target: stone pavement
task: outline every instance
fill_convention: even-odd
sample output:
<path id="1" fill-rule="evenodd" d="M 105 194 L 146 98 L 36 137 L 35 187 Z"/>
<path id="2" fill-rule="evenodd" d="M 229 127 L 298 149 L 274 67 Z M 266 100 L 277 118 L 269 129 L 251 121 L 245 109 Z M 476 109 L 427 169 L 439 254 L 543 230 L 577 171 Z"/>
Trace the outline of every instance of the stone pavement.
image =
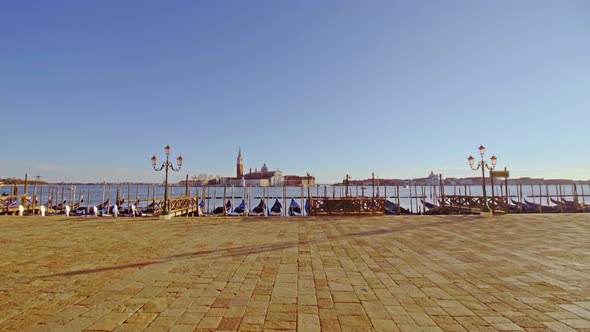
<path id="1" fill-rule="evenodd" d="M 590 214 L 565 215 L 512 215 L 489 218 L 470 216 L 393 216 L 313 218 L 178 218 L 173 220 L 42 217 L 0 217 L 0 330 L 57 331 L 268 331 L 275 330 L 326 331 L 590 331 Z"/>

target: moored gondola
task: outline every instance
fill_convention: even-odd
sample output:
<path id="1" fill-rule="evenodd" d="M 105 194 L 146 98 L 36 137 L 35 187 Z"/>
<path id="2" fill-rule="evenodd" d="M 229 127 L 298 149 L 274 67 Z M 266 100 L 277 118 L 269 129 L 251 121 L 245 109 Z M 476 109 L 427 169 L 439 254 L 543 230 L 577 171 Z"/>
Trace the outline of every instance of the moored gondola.
<path id="1" fill-rule="evenodd" d="M 386 200 L 385 205 L 385 214 L 388 215 L 410 214 L 412 214 L 409 210 L 402 207 L 397 204 L 392 202 L 388 200 Z"/>
<path id="2" fill-rule="evenodd" d="M 289 216 L 297 216 L 301 215 L 301 208 L 299 204 L 292 198 L 290 203 L 288 211 Z"/>
<path id="3" fill-rule="evenodd" d="M 270 210 L 270 215 L 281 215 L 282 213 L 282 204 L 278 201 L 280 200 L 276 199 L 274 204 L 273 205 Z"/>
<path id="4" fill-rule="evenodd" d="M 263 199 L 261 199 L 258 205 L 251 210 L 253 211 L 249 214 L 255 215 L 262 216 L 260 215 L 265 215 L 266 211 L 266 205 Z"/>
<path id="5" fill-rule="evenodd" d="M 228 200 L 225 205 L 226 206 L 220 206 L 214 209 L 213 213 L 215 214 L 213 215 L 219 215 L 224 214 L 224 207 L 225 209 L 225 213 L 228 214 L 230 213 L 232 207 L 231 200 L 228 199 Z"/>

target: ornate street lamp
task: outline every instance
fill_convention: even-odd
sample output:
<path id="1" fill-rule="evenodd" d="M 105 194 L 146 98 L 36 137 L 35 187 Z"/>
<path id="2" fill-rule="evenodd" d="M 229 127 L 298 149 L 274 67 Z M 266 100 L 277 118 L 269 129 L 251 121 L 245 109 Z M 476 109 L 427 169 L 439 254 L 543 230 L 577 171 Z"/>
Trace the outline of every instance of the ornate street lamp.
<path id="1" fill-rule="evenodd" d="M 470 168 L 475 171 L 479 170 L 481 167 L 482 175 L 482 181 L 483 199 L 483 203 L 482 212 L 489 212 L 489 208 L 487 202 L 486 188 L 485 179 L 485 169 L 487 169 L 491 172 L 495 167 L 498 159 L 494 156 L 490 157 L 491 163 L 491 168 L 484 160 L 485 148 L 482 144 L 478 149 L 481 157 L 481 160 L 477 163 L 477 167 L 474 167 L 475 159 L 472 155 L 467 158 Z"/>
<path id="2" fill-rule="evenodd" d="M 168 169 L 175 171 L 179 171 L 182 165 L 183 159 L 181 155 L 177 159 L 177 168 L 174 168 L 173 163 L 169 162 L 169 156 L 172 148 L 168 145 L 164 148 L 166 156 L 166 161 L 162 163 L 161 167 L 159 168 L 156 167 L 157 161 L 156 155 L 152 157 L 151 160 L 152 165 L 155 171 L 161 171 L 165 168 L 165 182 L 164 201 L 164 205 L 162 214 L 165 215 L 169 214 L 168 208 Z"/>

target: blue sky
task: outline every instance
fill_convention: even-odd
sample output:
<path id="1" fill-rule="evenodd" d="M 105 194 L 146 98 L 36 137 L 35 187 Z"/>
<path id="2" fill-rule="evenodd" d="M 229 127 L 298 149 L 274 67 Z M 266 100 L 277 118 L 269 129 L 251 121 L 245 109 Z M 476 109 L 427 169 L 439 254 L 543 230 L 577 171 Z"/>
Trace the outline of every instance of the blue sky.
<path id="1" fill-rule="evenodd" d="M 161 181 L 162 174 L 151 170 L 149 159 L 153 154 L 162 159 L 164 145 L 171 144 L 174 157 L 181 153 L 186 165 L 171 180 L 199 173 L 234 175 L 237 150 L 243 148 L 245 169 L 259 167 L 265 162 L 287 174 L 313 173 L 322 182 L 340 181 L 348 172 L 353 178 L 369 178 L 372 171 L 382 178 L 424 177 L 432 170 L 447 176 L 474 176 L 465 159 L 481 144 L 498 157 L 500 167 L 507 166 L 513 176 L 590 179 L 590 155 L 584 151 L 590 142 L 586 130 L 590 115 L 590 7 L 589 1 L 108 1 L 55 1 L 0 2 L 0 102 L 3 149 L 0 159 L 0 177 L 22 177 L 27 172 L 51 181 Z"/>

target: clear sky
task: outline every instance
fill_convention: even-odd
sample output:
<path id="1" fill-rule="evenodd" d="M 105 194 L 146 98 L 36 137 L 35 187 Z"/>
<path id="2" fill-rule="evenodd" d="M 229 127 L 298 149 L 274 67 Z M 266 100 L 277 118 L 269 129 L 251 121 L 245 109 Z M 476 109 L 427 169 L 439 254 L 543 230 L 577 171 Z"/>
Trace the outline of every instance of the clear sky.
<path id="1" fill-rule="evenodd" d="M 199 173 L 234 175 L 237 151 L 241 146 L 246 170 L 266 163 L 271 169 L 278 168 L 286 174 L 314 174 L 323 184 L 340 180 L 348 173 L 353 178 L 369 178 L 372 171 L 381 178 L 426 177 L 431 170 L 446 176 L 474 176 L 465 159 L 481 144 L 487 146 L 487 157 L 496 154 L 499 167 L 507 166 L 513 176 L 590 179 L 590 136 L 587 131 L 590 120 L 590 1 L 340 1 L 112 1 L 22 1 L 0 2 L 0 99 L 2 152 L 0 156 L 0 177 L 23 177 L 26 172 L 49 181 L 161 181 L 163 174 L 152 171 L 149 159 L 154 153 L 161 161 L 165 144 L 171 144 L 173 157 L 182 154 L 186 166 L 172 177 L 173 181 Z"/>

